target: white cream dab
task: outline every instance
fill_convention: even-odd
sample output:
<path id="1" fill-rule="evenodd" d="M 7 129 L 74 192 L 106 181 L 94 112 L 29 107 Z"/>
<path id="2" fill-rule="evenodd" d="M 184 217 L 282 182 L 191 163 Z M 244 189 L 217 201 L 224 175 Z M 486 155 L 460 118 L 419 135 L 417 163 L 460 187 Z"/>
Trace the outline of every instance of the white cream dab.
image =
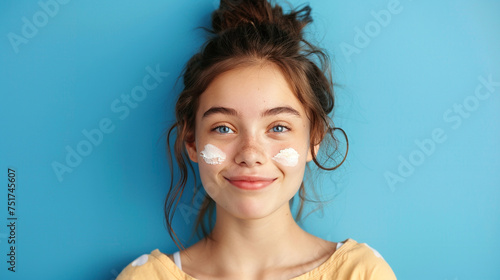
<path id="1" fill-rule="evenodd" d="M 221 164 L 226 158 L 226 154 L 218 148 L 215 146 L 210 144 L 206 144 L 202 152 L 200 152 L 200 156 L 202 157 L 207 164 Z"/>
<path id="2" fill-rule="evenodd" d="M 299 155 L 297 151 L 292 148 L 288 148 L 283 150 L 282 150 L 275 156 L 272 159 L 285 166 L 293 166 L 297 165 L 299 157 Z"/>

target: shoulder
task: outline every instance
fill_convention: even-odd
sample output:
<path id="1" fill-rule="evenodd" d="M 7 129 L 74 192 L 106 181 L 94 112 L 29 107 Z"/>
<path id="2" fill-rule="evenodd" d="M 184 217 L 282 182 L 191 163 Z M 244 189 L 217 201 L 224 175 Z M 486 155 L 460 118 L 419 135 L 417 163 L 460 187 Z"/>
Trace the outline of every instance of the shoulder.
<path id="1" fill-rule="evenodd" d="M 118 276 L 115 280 L 141 280 L 166 279 L 180 279 L 175 265 L 172 261 L 171 255 L 166 255 L 160 252 L 159 249 L 155 249 L 149 254 L 144 254 L 138 257 L 125 267 Z"/>
<path id="2" fill-rule="evenodd" d="M 348 274 L 359 277 L 358 279 L 377 279 L 392 280 L 397 278 L 389 265 L 378 251 L 365 243 L 359 243 L 352 239 L 347 239 L 338 251 L 340 260 L 340 267 Z"/>

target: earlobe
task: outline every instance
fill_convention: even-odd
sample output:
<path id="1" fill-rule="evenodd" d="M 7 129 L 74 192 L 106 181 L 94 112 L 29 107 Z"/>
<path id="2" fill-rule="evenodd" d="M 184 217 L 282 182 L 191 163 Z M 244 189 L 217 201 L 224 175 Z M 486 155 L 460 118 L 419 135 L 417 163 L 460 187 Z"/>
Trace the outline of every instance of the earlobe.
<path id="1" fill-rule="evenodd" d="M 306 161 L 309 162 L 313 160 L 313 156 L 312 155 L 310 147 L 308 150 L 307 157 Z M 316 156 L 319 150 L 320 144 L 318 144 L 314 146 L 313 151 L 315 156 Z"/>
<path id="2" fill-rule="evenodd" d="M 196 145 L 195 141 L 191 141 L 193 142 L 185 142 L 185 146 L 188 153 L 189 157 L 192 161 L 197 163 L 198 161 L 198 157 L 197 152 Z"/>

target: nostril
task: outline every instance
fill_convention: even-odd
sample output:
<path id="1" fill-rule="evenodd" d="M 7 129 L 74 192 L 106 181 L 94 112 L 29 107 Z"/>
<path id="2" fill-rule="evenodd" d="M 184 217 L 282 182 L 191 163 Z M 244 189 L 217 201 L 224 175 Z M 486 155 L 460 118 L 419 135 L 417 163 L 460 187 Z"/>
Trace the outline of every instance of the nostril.
<path id="1" fill-rule="evenodd" d="M 243 164 L 248 166 L 252 166 L 256 164 L 262 164 L 266 161 L 266 156 L 264 152 L 260 149 L 259 149 L 254 146 L 245 146 L 240 149 L 237 153 L 236 157 L 235 158 L 236 163 L 241 164 Z"/>

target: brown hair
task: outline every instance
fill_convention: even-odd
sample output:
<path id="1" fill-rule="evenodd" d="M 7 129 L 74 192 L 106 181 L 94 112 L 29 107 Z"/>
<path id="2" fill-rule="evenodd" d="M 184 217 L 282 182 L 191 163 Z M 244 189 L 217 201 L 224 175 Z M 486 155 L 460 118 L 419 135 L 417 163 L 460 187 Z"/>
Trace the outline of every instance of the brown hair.
<path id="1" fill-rule="evenodd" d="M 281 70 L 296 96 L 303 105 L 311 123 L 310 146 L 313 156 L 313 162 L 320 168 L 326 170 L 334 170 L 344 162 L 347 152 L 340 163 L 330 169 L 325 167 L 319 162 L 313 147 L 321 143 L 321 150 L 326 155 L 325 162 L 332 159 L 333 154 L 337 149 L 337 141 L 333 134 L 334 129 L 340 130 L 347 137 L 342 129 L 334 127 L 329 115 L 334 107 L 333 85 L 328 57 L 326 53 L 303 38 L 303 28 L 312 22 L 311 9 L 308 5 L 285 14 L 279 5 L 273 5 L 265 0 L 221 0 L 219 8 L 212 13 L 212 29 L 208 29 L 210 37 L 198 53 L 189 60 L 183 72 L 184 90 L 180 93 L 175 109 L 176 121 L 167 133 L 167 146 L 171 175 L 171 185 L 164 203 L 165 216 L 169 233 L 177 246 L 181 249 L 177 242 L 183 247 L 172 227 L 172 222 L 175 210 L 188 181 L 188 167 L 194 176 L 195 190 L 196 195 L 196 176 L 184 144 L 194 141 L 195 118 L 199 98 L 214 78 L 227 71 L 240 67 L 264 63 L 273 63 Z M 208 214 L 211 225 L 215 202 L 211 197 L 205 194 L 204 199 L 197 217 L 195 228 L 195 233 L 200 226 L 204 237 L 211 238 L 203 222 L 204 215 Z M 180 179 L 174 185 L 172 157 L 169 142 L 175 129 L 176 133 L 173 151 L 180 171 Z M 299 188 L 300 205 L 298 213 L 295 219 L 300 221 L 304 202 L 306 198 L 304 183 Z M 323 148 L 334 143 L 333 152 Z M 324 141 L 327 135 L 331 137 L 332 142 Z"/>

